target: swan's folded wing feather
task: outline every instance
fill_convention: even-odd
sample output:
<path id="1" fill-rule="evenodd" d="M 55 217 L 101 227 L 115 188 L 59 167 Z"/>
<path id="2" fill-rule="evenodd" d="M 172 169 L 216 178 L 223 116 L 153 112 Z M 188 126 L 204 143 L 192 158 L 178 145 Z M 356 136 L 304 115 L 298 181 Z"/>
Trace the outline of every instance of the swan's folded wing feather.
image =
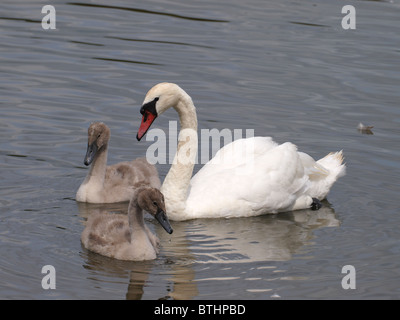
<path id="1" fill-rule="evenodd" d="M 330 171 L 326 168 L 317 162 L 310 156 L 307 154 L 302 152 L 298 152 L 298 154 L 304 168 L 305 173 L 310 179 L 311 180 L 324 178 L 329 175 Z"/>
<path id="2" fill-rule="evenodd" d="M 220 172 L 225 172 L 224 175 L 229 170 L 240 170 L 241 166 L 254 162 L 259 157 L 265 155 L 268 151 L 277 146 L 277 144 L 273 141 L 271 137 L 252 137 L 254 138 L 240 139 L 236 140 L 220 149 L 211 160 L 204 165 L 191 180 L 191 184 L 195 184 L 201 181 L 206 180 Z"/>
<path id="3" fill-rule="evenodd" d="M 294 202 L 298 193 L 304 191 L 308 179 L 304 174 L 303 167 L 298 155 L 296 146 L 290 143 L 280 145 L 268 143 L 264 152 L 254 153 L 254 158 L 249 162 L 240 161 L 234 166 L 226 166 L 209 163 L 192 179 L 191 187 L 187 202 L 188 209 L 199 212 L 198 216 L 244 216 L 243 212 L 247 210 L 250 217 L 256 210 L 260 214 L 264 212 L 275 212 L 288 207 Z"/>

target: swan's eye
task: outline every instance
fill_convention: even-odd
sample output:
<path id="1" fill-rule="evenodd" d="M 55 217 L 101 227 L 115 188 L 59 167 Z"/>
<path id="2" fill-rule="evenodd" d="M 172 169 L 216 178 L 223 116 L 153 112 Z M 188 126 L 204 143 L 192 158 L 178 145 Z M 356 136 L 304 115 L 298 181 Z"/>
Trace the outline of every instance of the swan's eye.
<path id="1" fill-rule="evenodd" d="M 156 207 L 158 205 L 156 201 L 153 201 L 153 203 Z"/>
<path id="2" fill-rule="evenodd" d="M 159 97 L 157 97 L 153 100 L 156 101 L 160 100 L 159 99 Z"/>
<path id="3" fill-rule="evenodd" d="M 97 138 L 100 138 L 101 134 L 98 134 Z"/>

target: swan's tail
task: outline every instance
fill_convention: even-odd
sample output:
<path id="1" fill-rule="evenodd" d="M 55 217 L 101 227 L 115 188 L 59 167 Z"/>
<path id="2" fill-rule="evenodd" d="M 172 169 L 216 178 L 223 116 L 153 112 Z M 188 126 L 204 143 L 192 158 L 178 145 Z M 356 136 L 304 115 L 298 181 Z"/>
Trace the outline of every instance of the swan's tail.
<path id="1" fill-rule="evenodd" d="M 327 195 L 332 186 L 337 180 L 339 178 L 345 175 L 346 171 L 346 165 L 342 162 L 344 161 L 343 150 L 336 152 L 332 152 L 327 155 L 323 158 L 317 161 L 318 167 L 322 166 L 321 174 L 316 176 L 310 176 L 311 188 L 310 192 L 312 196 L 320 200 L 324 199 Z"/>
<path id="2" fill-rule="evenodd" d="M 344 158 L 343 152 L 342 150 L 337 152 L 332 152 L 323 158 L 317 161 L 317 163 L 321 165 L 330 171 L 330 176 L 334 176 L 336 181 L 339 177 L 340 177 L 344 176 L 346 172 L 346 167 L 344 163 L 343 164 Z"/>

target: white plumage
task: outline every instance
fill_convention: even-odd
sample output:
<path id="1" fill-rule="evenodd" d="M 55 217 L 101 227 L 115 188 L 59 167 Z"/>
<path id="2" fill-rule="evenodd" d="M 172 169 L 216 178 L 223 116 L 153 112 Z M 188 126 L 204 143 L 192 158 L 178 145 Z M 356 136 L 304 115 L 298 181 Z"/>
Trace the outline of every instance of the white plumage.
<path id="1" fill-rule="evenodd" d="M 289 142 L 279 145 L 269 137 L 256 137 L 237 140 L 221 149 L 210 162 L 203 166 L 195 176 L 191 179 L 189 192 L 186 202 L 186 213 L 188 217 L 235 217 L 252 216 L 267 213 L 274 213 L 309 208 L 312 202 L 312 198 L 324 199 L 335 181 L 345 172 L 341 152 L 329 155 L 317 162 L 307 154 L 297 151 L 297 147 Z M 235 150 L 249 150 L 245 155 L 241 152 L 235 152 Z M 225 161 L 220 158 L 225 157 Z"/>
<path id="2" fill-rule="evenodd" d="M 317 161 L 307 154 L 298 151 L 294 144 L 287 142 L 279 145 L 269 137 L 254 137 L 245 139 L 239 139 L 225 146 L 216 153 L 215 157 L 202 167 L 195 176 L 191 179 L 194 163 L 180 162 L 178 155 L 165 179 L 161 190 L 165 197 L 167 210 L 169 218 L 173 220 L 183 220 L 197 218 L 243 217 L 294 210 L 310 208 L 314 198 L 321 200 L 325 198 L 333 184 L 337 179 L 345 174 L 342 151 L 332 153 Z M 183 138 L 181 134 L 183 130 L 191 130 L 197 133 L 197 121 L 196 110 L 190 97 L 177 84 L 161 83 L 152 88 L 146 96 L 142 110 L 144 116 L 139 130 L 138 139 L 144 134 L 155 118 L 172 106 L 178 113 L 182 130 L 179 136 L 181 140 L 178 145 L 177 155 L 183 150 L 188 151 L 194 155 L 197 151 L 197 138 Z M 152 121 L 146 121 L 145 115 L 147 106 L 154 101 L 155 106 L 155 114 Z"/>

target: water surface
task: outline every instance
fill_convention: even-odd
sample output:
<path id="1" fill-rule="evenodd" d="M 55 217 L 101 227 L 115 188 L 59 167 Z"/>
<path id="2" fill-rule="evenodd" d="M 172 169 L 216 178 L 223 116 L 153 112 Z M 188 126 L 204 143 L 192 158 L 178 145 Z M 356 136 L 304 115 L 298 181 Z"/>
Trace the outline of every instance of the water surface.
<path id="1" fill-rule="evenodd" d="M 341 25 L 343 2 L 323 0 L 311 1 L 203 1 L 198 3 L 161 0 L 136 3 L 131 1 L 53 1 L 57 16 L 57 30 L 43 30 L 41 9 L 46 1 L 7 0 L 0 3 L 0 167 L 0 299 L 348 299 L 400 299 L 399 223 L 400 95 L 400 6 L 399 1 L 349 1 L 357 10 L 357 30 L 342 30 Z M 200 128 L 254 129 L 256 135 L 272 136 L 277 142 L 291 141 L 317 159 L 332 151 L 344 150 L 349 173 L 336 183 L 320 211 L 301 211 L 239 219 L 202 219 L 173 223 L 174 233 L 168 236 L 150 217 L 146 221 L 162 240 L 160 257 L 150 262 L 120 262 L 91 253 L 81 247 L 80 238 L 86 217 L 94 210 L 126 211 L 126 205 L 96 206 L 77 205 L 74 194 L 88 171 L 83 165 L 87 128 L 92 121 L 105 121 L 111 129 L 109 162 L 114 163 L 145 155 L 151 142 L 137 142 L 135 136 L 140 123 L 139 109 L 147 89 L 161 81 L 176 82 L 191 95 L 196 105 Z M 343 265 L 353 265 L 356 270 L 356 290 L 344 290 L 341 285 Z M 49 264 L 56 268 L 56 290 L 43 290 L 41 268 Z M 154 125 L 168 132 L 169 120 L 177 120 L 177 115 L 171 109 Z M 374 126 L 370 135 L 357 132 L 358 122 Z M 163 180 L 170 165 L 157 165 Z"/>

